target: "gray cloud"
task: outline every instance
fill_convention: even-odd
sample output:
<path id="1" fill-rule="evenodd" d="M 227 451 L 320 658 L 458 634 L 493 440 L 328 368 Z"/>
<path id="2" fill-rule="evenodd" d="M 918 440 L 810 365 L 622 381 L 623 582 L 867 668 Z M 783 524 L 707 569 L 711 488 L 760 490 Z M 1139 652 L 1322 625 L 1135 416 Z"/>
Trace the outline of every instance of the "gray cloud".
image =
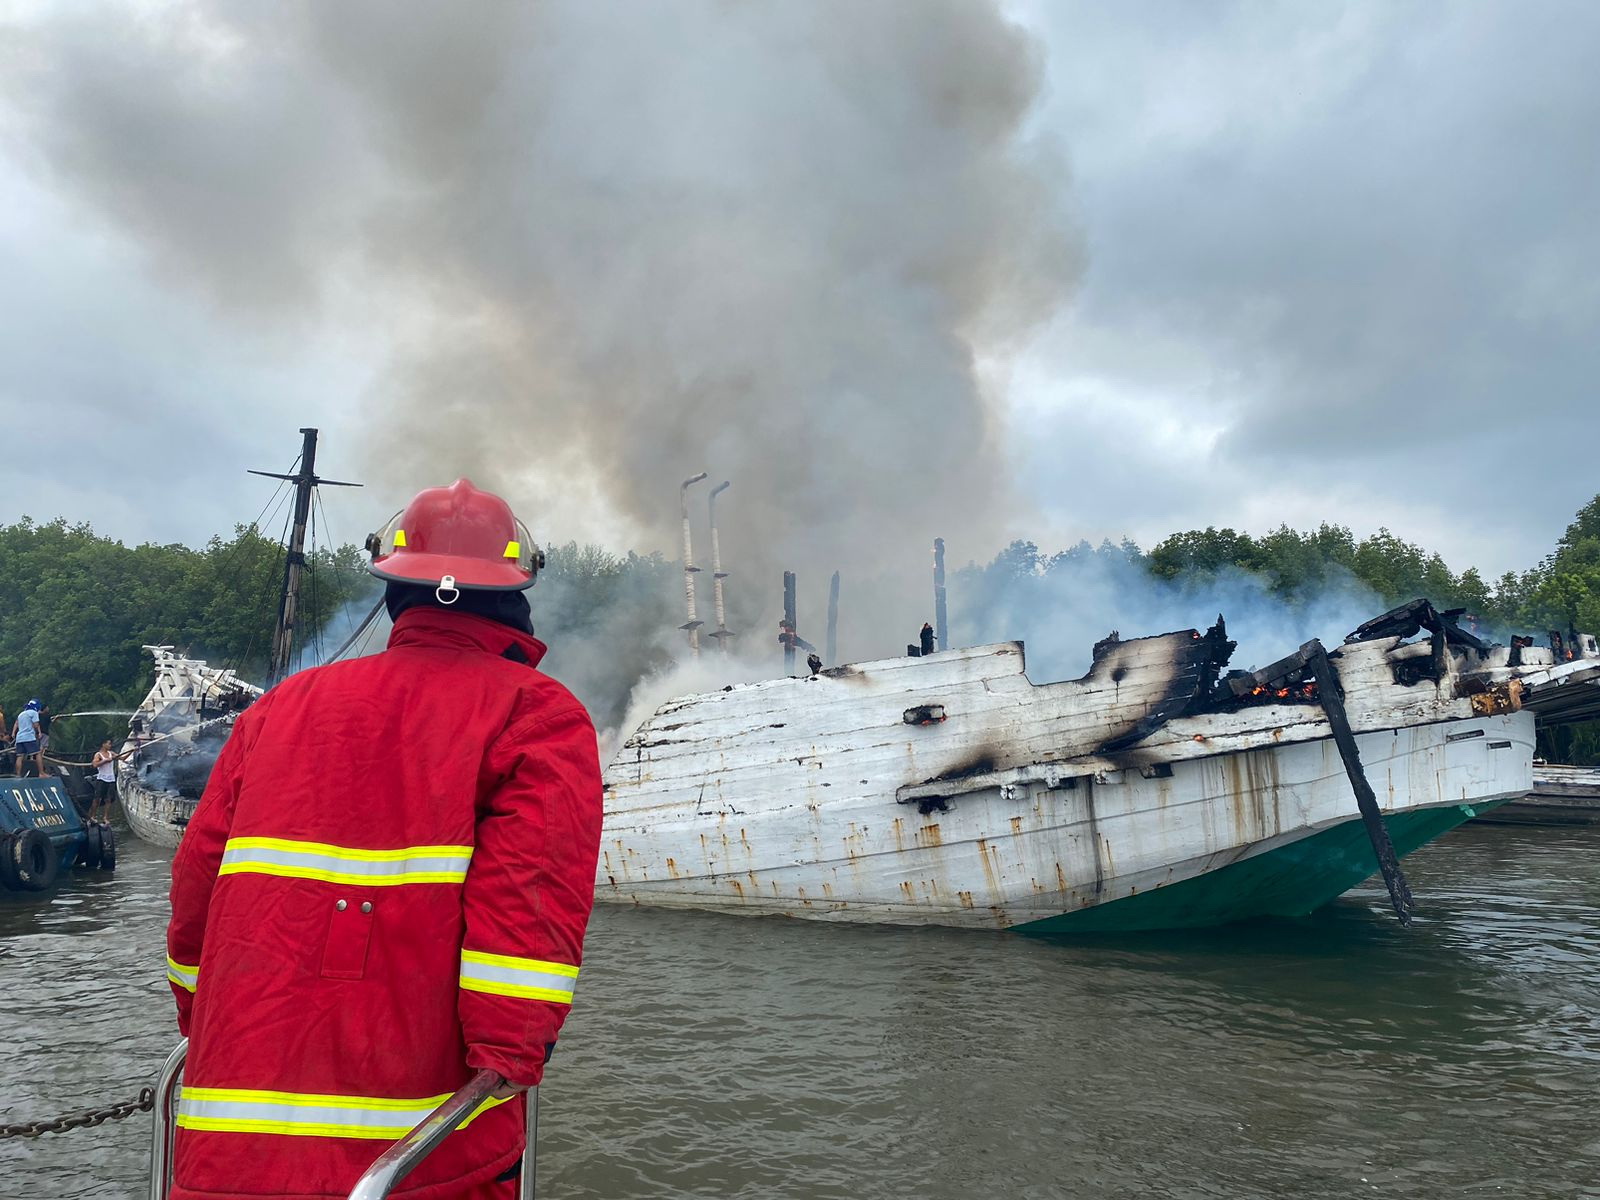
<path id="1" fill-rule="evenodd" d="M 50 286 L 0 282 L 35 308 L 9 329 L 0 381 L 7 403 L 100 405 L 132 439 L 173 426 L 216 467 L 191 463 L 210 520 L 257 507 L 239 472 L 309 419 L 336 427 L 330 445 L 369 447 L 367 504 L 463 469 L 510 490 L 548 536 L 672 547 L 676 481 L 702 468 L 733 479 L 724 549 L 769 616 L 777 568 L 796 565 L 818 595 L 828 569 L 924 582 L 927 537 L 943 532 L 957 561 L 987 554 L 1007 536 L 1159 535 L 1191 524 L 1380 523 L 1490 570 L 1532 563 L 1589 494 L 1600 289 L 1594 71 L 1600 16 L 1583 4 L 1050 4 L 1018 7 L 1025 34 L 981 5 L 755 5 L 708 3 L 647 6 L 481 4 L 471 10 L 362 4 L 51 10 L 0 40 L 0 117 L 11 157 L 56 193 L 47 238 L 120 239 L 126 251 L 40 255 Z M 112 509 L 172 529 L 155 487 L 108 473 L 95 498 L 57 487 L 85 516 Z M 1001 404 L 981 386 L 975 364 L 1022 345 L 1054 313 Z M 1082 228 L 1089 266 L 1070 311 L 1055 312 L 1075 287 L 1074 224 Z"/>
<path id="2" fill-rule="evenodd" d="M 782 567 L 876 576 L 896 551 L 920 564 L 936 531 L 977 542 L 1013 502 L 999 450 L 999 418 L 979 389 L 975 359 L 1017 343 L 1064 298 L 1077 270 L 1074 247 L 1054 200 L 1059 164 L 1019 136 L 1043 72 L 1038 46 L 988 6 L 957 2 L 746 5 L 711 1 L 666 6 L 481 4 L 472 10 L 386 3 L 293 6 L 180 8 L 147 18 L 49 19 L 27 31 L 10 97 L 40 158 L 78 201 L 137 237 L 163 277 L 186 280 L 249 322 L 281 322 L 370 293 L 368 318 L 395 322 L 395 351 L 369 401 L 373 478 L 399 492 L 462 471 L 508 491 L 549 531 L 609 529 L 670 545 L 678 480 L 703 468 L 732 479 L 724 544 L 768 595 Z"/>
<path id="3" fill-rule="evenodd" d="M 1077 308 L 1045 354 L 1058 387 L 1097 379 L 1105 390 L 1159 397 L 1172 422 L 1215 433 L 1206 454 L 1175 462 L 1165 504 L 1125 491 L 1130 518 L 1141 526 L 1271 516 L 1238 495 L 1244 488 L 1322 504 L 1327 515 L 1363 523 L 1384 519 L 1412 537 L 1434 538 L 1460 562 L 1526 566 L 1597 486 L 1581 469 L 1600 426 L 1592 396 L 1600 355 L 1593 331 L 1600 322 L 1600 156 L 1593 150 L 1600 100 L 1592 65 L 1600 48 L 1600 9 L 1548 1 L 1526 5 L 1256 4 L 1046 5 L 1038 13 L 1051 27 L 1053 93 L 1040 120 L 1062 130 L 1080 179 L 1092 261 Z M 1056 420 L 1076 423 L 1069 399 Z"/>

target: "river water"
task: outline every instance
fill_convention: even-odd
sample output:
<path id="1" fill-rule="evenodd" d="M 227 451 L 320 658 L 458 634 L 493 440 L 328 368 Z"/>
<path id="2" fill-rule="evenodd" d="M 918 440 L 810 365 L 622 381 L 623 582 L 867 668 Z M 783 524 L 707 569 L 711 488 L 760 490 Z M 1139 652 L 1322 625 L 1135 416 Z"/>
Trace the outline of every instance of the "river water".
<path id="1" fill-rule="evenodd" d="M 1405 860 L 1423 915 L 1409 931 L 1387 916 L 1380 891 L 1364 887 L 1313 918 L 1208 932 L 1050 943 L 1005 935 L 851 927 L 599 907 L 591 926 L 582 986 L 543 1094 L 539 1194 L 558 1200 L 625 1197 L 866 1198 L 1600 1196 L 1600 831 L 1469 826 Z M 48 902 L 0 905 L 0 998 L 6 1015 L 1 1123 L 134 1096 L 176 1039 L 162 961 L 167 855 L 126 837 L 115 878 L 80 874 Z M 0 1197 L 142 1197 L 149 1117 L 0 1147 Z"/>

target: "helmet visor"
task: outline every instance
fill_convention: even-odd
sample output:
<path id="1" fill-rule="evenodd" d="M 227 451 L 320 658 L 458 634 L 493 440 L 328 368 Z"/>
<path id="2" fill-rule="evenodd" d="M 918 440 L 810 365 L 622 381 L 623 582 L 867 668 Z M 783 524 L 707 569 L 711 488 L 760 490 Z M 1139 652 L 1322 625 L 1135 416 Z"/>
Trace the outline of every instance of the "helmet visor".
<path id="1" fill-rule="evenodd" d="M 367 542 L 367 548 L 373 560 L 384 558 L 391 554 L 398 548 L 404 548 L 405 544 L 404 530 L 401 524 L 402 512 L 396 512 L 380 532 L 370 535 Z"/>
<path id="2" fill-rule="evenodd" d="M 536 573 L 542 559 L 527 527 L 521 520 L 515 520 L 515 527 L 517 536 L 515 540 L 508 543 L 504 553 L 506 561 L 512 563 L 521 571 L 531 576 Z"/>

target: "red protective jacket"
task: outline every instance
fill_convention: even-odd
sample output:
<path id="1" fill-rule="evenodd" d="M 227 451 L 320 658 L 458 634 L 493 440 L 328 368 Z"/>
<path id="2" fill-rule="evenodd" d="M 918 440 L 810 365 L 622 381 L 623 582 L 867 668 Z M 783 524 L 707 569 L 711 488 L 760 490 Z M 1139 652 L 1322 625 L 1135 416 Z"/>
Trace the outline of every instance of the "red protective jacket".
<path id="1" fill-rule="evenodd" d="M 180 1107 L 174 1196 L 179 1200 L 257 1197 L 345 1197 L 362 1170 L 478 1068 L 490 1067 L 515 1083 L 535 1085 L 570 1004 L 592 899 L 603 806 L 595 734 L 585 711 L 564 687 L 535 670 L 544 645 L 488 619 L 429 607 L 403 612 L 383 654 L 296 673 L 241 715 L 174 860 L 167 962 L 183 1031 L 191 1040 Z M 459 1195 L 508 1170 L 523 1150 L 521 1097 L 489 1105 L 424 1161 L 395 1193 L 420 1200 Z"/>

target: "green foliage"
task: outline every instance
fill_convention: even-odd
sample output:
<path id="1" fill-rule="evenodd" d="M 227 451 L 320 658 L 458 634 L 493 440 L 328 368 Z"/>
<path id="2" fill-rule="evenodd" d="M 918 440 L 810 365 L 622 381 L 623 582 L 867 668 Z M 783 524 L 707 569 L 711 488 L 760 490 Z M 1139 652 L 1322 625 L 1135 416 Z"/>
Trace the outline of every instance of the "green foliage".
<path id="1" fill-rule="evenodd" d="M 166 642 L 259 679 L 264 671 L 283 567 L 283 549 L 253 526 L 238 526 L 231 539 L 214 538 L 203 548 L 149 544 L 130 547 L 61 520 L 38 525 L 27 519 L 0 529 L 0 700 L 9 716 L 35 694 L 59 711 L 132 706 L 148 687 L 149 662 L 140 645 Z M 959 572 L 971 607 L 997 611 L 1038 600 L 1053 577 L 1084 568 L 1132 595 L 1149 578 L 1180 585 L 1235 574 L 1292 606 L 1355 580 L 1390 605 L 1424 595 L 1443 607 L 1464 607 L 1502 641 L 1510 632 L 1600 631 L 1600 502 L 1600 495 L 1580 509 L 1551 554 L 1535 567 L 1488 582 L 1473 567 L 1454 574 L 1440 557 L 1383 529 L 1361 540 L 1338 524 L 1301 532 L 1284 526 L 1260 536 L 1212 527 L 1175 533 L 1146 554 L 1130 541 L 1080 544 L 1051 555 L 1025 539 L 1012 542 L 987 565 Z M 548 564 L 531 596 L 537 627 L 552 636 L 548 666 L 588 702 L 602 728 L 620 719 L 633 684 L 671 663 L 660 633 L 679 624 L 680 566 L 658 555 L 615 555 L 595 546 L 570 543 L 548 550 Z M 303 592 L 302 646 L 342 610 L 374 591 L 360 550 L 346 546 L 313 554 L 313 572 Z M 1600 763 L 1600 724 L 1542 732 L 1541 753 L 1559 762 Z M 756 613 L 730 623 L 749 629 Z"/>
<path id="2" fill-rule="evenodd" d="M 1210 577 L 1230 569 L 1259 576 L 1272 594 L 1284 600 L 1304 596 L 1337 581 L 1353 578 L 1392 605 L 1423 595 L 1448 606 L 1464 606 L 1475 612 L 1486 605 L 1489 594 L 1478 573 L 1471 569 L 1456 577 L 1440 557 L 1383 529 L 1359 541 L 1346 527 L 1324 524 L 1313 531 L 1301 532 L 1283 526 L 1258 538 L 1229 528 L 1197 530 L 1174 534 L 1157 545 L 1148 556 L 1151 573 L 1159 578 Z"/>
<path id="3" fill-rule="evenodd" d="M 275 619 L 284 561 L 283 547 L 251 526 L 238 526 L 232 539 L 213 538 L 204 549 L 150 544 L 131 547 L 60 519 L 39 525 L 27 518 L 0 529 L 0 702 L 11 717 L 29 697 L 39 696 L 59 714 L 77 709 L 126 708 L 137 702 L 149 687 L 150 657 L 140 650 L 143 644 L 171 644 L 257 679 L 263 672 Z M 302 630 L 314 635 L 339 609 L 372 586 L 354 546 L 309 554 L 311 570 L 302 589 Z"/>

